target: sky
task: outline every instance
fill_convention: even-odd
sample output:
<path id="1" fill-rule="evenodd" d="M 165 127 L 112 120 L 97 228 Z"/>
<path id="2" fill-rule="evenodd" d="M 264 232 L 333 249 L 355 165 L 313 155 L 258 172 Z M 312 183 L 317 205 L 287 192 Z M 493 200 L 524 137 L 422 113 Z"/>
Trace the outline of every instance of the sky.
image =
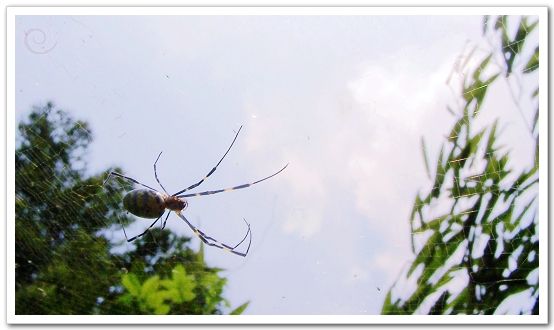
<path id="1" fill-rule="evenodd" d="M 459 63 L 460 56 L 482 40 L 483 16 L 427 12 L 422 9 L 415 15 L 375 15 L 371 10 L 355 11 L 343 16 L 328 11 L 323 15 L 245 15 L 239 10 L 228 16 L 216 11 L 197 15 L 193 9 L 142 15 L 108 15 L 109 10 L 89 17 L 86 11 L 67 14 L 36 12 L 15 17 L 15 126 L 28 115 L 32 107 L 51 101 L 76 119 L 89 122 L 93 139 L 86 159 L 90 176 L 117 165 L 132 178 L 158 189 L 152 167 L 159 153 L 163 152 L 157 164 L 159 179 L 171 194 L 199 181 L 221 159 L 239 128 L 243 126 L 234 146 L 213 175 L 194 191 L 225 188 L 262 179 L 289 164 L 281 174 L 247 189 L 216 195 L 190 198 L 185 216 L 204 232 L 230 245 L 241 240 L 246 229 L 242 218 L 251 223 L 253 243 L 246 259 L 214 248 L 204 248 L 207 264 L 227 270 L 220 274 L 229 279 L 224 295 L 234 308 L 249 300 L 245 315 L 297 315 L 320 314 L 379 315 L 386 293 L 412 258 L 409 220 L 416 194 L 432 186 L 424 162 L 421 141 L 424 137 L 432 165 L 455 119 L 446 109 L 456 105 L 460 84 L 448 79 Z M 167 226 L 177 233 L 191 237 L 195 250 L 201 243 L 178 217 L 171 215 Z M 529 141 L 512 134 L 516 158 L 529 159 Z M 126 230 L 129 235 L 140 234 L 151 222 L 140 218 Z M 506 122 L 517 122 L 520 115 L 515 108 L 506 113 Z M 491 92 L 491 102 L 502 102 L 506 91 Z M 123 231 L 107 233 L 121 240 Z"/>

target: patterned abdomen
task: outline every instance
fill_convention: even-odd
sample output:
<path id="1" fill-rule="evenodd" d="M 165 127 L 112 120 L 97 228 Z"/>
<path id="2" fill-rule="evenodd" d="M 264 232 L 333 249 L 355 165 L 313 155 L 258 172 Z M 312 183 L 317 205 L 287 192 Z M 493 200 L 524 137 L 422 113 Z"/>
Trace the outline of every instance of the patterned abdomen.
<path id="1" fill-rule="evenodd" d="M 163 195 L 158 192 L 146 189 L 135 189 L 124 196 L 123 203 L 125 209 L 136 216 L 143 218 L 155 219 L 161 217 L 165 211 L 166 207 Z"/>

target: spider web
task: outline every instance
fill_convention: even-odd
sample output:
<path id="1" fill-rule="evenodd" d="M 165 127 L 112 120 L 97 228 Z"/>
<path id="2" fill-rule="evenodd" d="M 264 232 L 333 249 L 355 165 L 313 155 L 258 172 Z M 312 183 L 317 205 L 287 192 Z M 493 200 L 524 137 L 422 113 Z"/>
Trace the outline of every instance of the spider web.
<path id="1" fill-rule="evenodd" d="M 125 212 L 122 202 L 123 193 L 134 186 L 126 180 L 105 180 L 109 171 L 89 176 L 86 171 L 86 150 L 93 137 L 86 124 L 75 120 L 62 110 L 53 110 L 51 103 L 41 108 L 35 108 L 28 121 L 24 121 L 19 127 L 20 133 L 16 154 L 16 166 L 18 170 L 16 192 L 16 314 L 122 314 L 137 313 L 136 309 L 127 309 L 122 302 L 124 289 L 133 293 L 130 281 L 152 278 L 161 278 L 166 282 L 174 277 L 177 268 L 189 274 L 183 278 L 189 280 L 194 276 L 200 284 L 180 283 L 180 287 L 187 294 L 185 302 L 175 301 L 179 307 L 172 307 L 184 314 L 221 314 L 223 306 L 230 307 L 219 295 L 225 280 L 214 276 L 219 270 L 204 266 L 202 253 L 195 255 L 188 245 L 189 239 L 179 237 L 168 229 L 154 228 L 149 231 L 148 236 L 129 244 L 122 235 L 122 227 L 136 220 Z M 168 297 L 154 305 L 156 313 L 169 311 L 173 308 L 160 303 L 173 298 Z M 168 291 L 151 292 L 152 297 L 160 296 Z M 130 272 L 135 276 L 132 280 L 125 275 Z"/>
<path id="2" fill-rule="evenodd" d="M 87 123 L 79 120 L 72 113 L 58 108 L 51 101 L 21 112 L 16 131 L 16 195 L 15 302 L 15 314 L 134 314 L 137 310 L 125 310 L 118 300 L 125 288 L 121 278 L 131 271 L 144 275 L 141 280 L 157 276 L 163 279 L 172 278 L 173 274 L 168 265 L 188 264 L 187 271 L 204 281 L 212 300 L 206 303 L 204 292 L 186 300 L 205 299 L 189 306 L 180 306 L 183 314 L 213 313 L 218 314 L 232 306 L 220 299 L 221 286 L 226 280 L 213 277 L 219 270 L 208 267 L 193 254 L 187 238 L 168 231 L 160 232 L 160 228 L 153 228 L 150 235 L 135 244 L 126 244 L 121 225 L 128 225 L 137 219 L 125 213 L 122 202 L 123 193 L 133 188 L 132 183 L 115 180 L 104 181 L 111 170 L 121 171 L 121 168 L 104 168 L 96 173 L 91 167 L 89 157 L 96 135 Z M 73 30 L 65 36 L 82 45 L 77 52 L 83 54 L 100 45 L 89 28 L 70 17 L 51 17 L 42 21 L 46 28 L 26 28 L 15 31 L 22 39 L 19 56 L 44 56 L 59 68 L 62 74 L 77 79 L 79 75 L 71 63 L 62 63 L 53 52 L 64 45 L 57 42 L 59 23 L 73 24 Z M 24 79 L 29 73 L 20 67 L 18 79 Z M 139 223 L 131 226 L 131 230 L 142 227 Z M 81 64 L 90 64 L 86 58 L 81 58 Z M 208 309 L 195 309 L 198 305 Z"/>
<path id="3" fill-rule="evenodd" d="M 405 192 L 403 204 L 413 203 L 415 212 L 400 219 L 415 232 L 412 242 L 405 236 L 401 248 L 413 245 L 413 255 L 440 256 L 441 263 L 406 264 L 395 283 L 390 274 L 377 268 L 399 263 L 389 253 L 387 263 L 373 257 L 355 259 L 348 254 L 354 250 L 361 256 L 386 249 L 388 236 L 370 236 L 369 232 L 380 233 L 388 218 L 366 215 L 374 211 L 367 199 L 377 198 L 373 190 L 362 203 L 354 193 L 368 193 L 361 182 L 374 180 L 371 175 L 347 174 L 362 167 L 362 174 L 371 173 L 374 160 L 364 153 L 370 143 L 352 149 L 353 159 L 331 154 L 333 150 L 348 150 L 353 142 L 375 136 L 359 123 L 345 120 L 360 110 L 348 103 L 333 105 L 339 116 L 327 123 L 317 110 L 308 120 L 322 123 L 324 134 L 302 125 L 296 112 L 289 123 L 272 118 L 277 129 L 287 128 L 294 140 L 281 158 L 275 150 L 280 137 L 275 133 L 266 145 L 246 133 L 256 125 L 245 125 L 244 140 L 240 138 L 221 168 L 204 185 L 207 190 L 230 187 L 271 173 L 290 160 L 291 164 L 283 174 L 291 173 L 281 195 L 267 195 L 266 188 L 190 200 L 190 217 L 201 230 L 230 245 L 244 236 L 244 217 L 252 224 L 254 237 L 250 256 L 246 260 L 218 250 L 205 253 L 209 266 L 235 270 L 241 279 L 228 278 L 232 309 L 251 298 L 255 314 L 378 314 L 387 292 L 398 309 L 390 314 L 403 314 L 407 306 L 423 315 L 437 311 L 437 300 L 446 306 L 462 295 L 473 274 L 462 263 L 481 260 L 489 247 L 493 259 L 504 258 L 507 262 L 497 269 L 504 278 L 477 286 L 476 296 L 485 296 L 495 287 L 502 293 L 519 283 L 538 287 L 538 254 L 521 248 L 538 240 L 538 171 L 525 182 L 516 182 L 520 173 L 538 168 L 533 142 L 538 138 L 538 126 L 533 128 L 533 111 L 538 108 L 538 99 L 530 96 L 538 84 L 538 70 L 529 75 L 521 74 L 525 60 L 514 61 L 510 78 L 499 77 L 490 87 L 501 85 L 507 93 L 506 104 L 481 103 L 478 116 L 461 124 L 462 130 L 456 134 L 424 142 L 426 168 L 423 172 L 396 173 L 390 184 L 428 177 L 428 185 L 418 190 L 420 198 L 434 194 L 430 202 L 414 201 L 412 191 Z M 120 201 L 123 193 L 137 187 L 117 178 L 104 182 L 108 171 L 115 170 L 157 189 L 152 167 L 157 153 L 164 150 L 158 175 L 170 193 L 188 186 L 188 178 L 202 178 L 221 156 L 235 132 L 211 127 L 217 122 L 238 121 L 224 110 L 209 112 L 221 104 L 208 97 L 185 117 L 181 116 L 192 104 L 165 111 L 165 102 L 146 105 L 147 113 L 127 109 L 141 106 L 141 91 L 110 83 L 108 78 L 96 76 L 102 60 L 89 54 L 108 53 L 122 62 L 134 62 L 136 49 L 123 54 L 110 53 L 119 42 L 90 27 L 79 18 L 54 16 L 27 21 L 24 17 L 16 22 L 17 58 L 39 62 L 51 69 L 38 78 L 18 65 L 17 78 L 38 83 L 41 97 L 51 92 L 43 81 L 69 81 L 87 90 L 80 105 L 61 103 L 62 113 L 56 115 L 56 103 L 51 110 L 42 109 L 42 116 L 75 122 L 91 119 L 91 128 L 81 123 L 73 128 L 87 143 L 71 152 L 76 161 L 64 164 L 50 148 L 48 139 L 31 127 L 16 135 L 18 150 L 22 137 L 33 137 L 38 147 L 25 154 L 29 172 L 16 179 L 16 186 L 30 186 L 25 195 L 16 193 L 16 205 L 29 222 L 41 225 L 16 226 L 16 233 L 26 245 L 26 259 L 16 259 L 17 272 L 29 268 L 28 277 L 34 281 L 48 279 L 58 292 L 47 286 L 34 286 L 36 300 L 24 301 L 30 313 L 96 310 L 94 306 L 108 300 L 109 293 L 120 293 L 124 289 L 110 284 L 120 282 L 129 258 L 122 255 L 137 248 L 125 242 L 122 224 L 130 237 L 142 232 L 152 221 L 127 215 Z M 466 105 L 459 91 L 472 81 L 470 75 L 491 50 L 500 46 L 490 37 L 476 45 L 471 43 L 457 61 L 448 85 L 460 102 L 449 107 L 457 120 Z M 162 65 L 153 67 L 161 78 L 148 84 L 160 99 L 193 94 L 184 88 L 169 84 L 179 72 Z M 471 157 L 461 157 L 465 162 L 456 176 L 453 168 L 442 174 L 437 169 L 437 162 L 449 163 L 448 150 L 459 156 L 468 141 L 464 136 L 474 137 L 483 130 L 482 138 L 474 143 L 475 151 Z M 499 307 L 489 300 L 482 310 L 497 308 L 499 313 L 530 313 L 537 291 L 524 290 L 525 297 Z M 162 251 L 164 239 L 160 220 L 143 242 L 150 245 L 149 262 L 164 261 L 174 250 Z M 167 232 L 172 237 L 193 237 L 185 246 L 198 250 L 200 242 L 176 215 L 170 215 Z M 39 298 L 61 292 L 73 296 L 80 309 L 62 304 L 44 305 Z M 508 210 L 517 224 L 511 229 L 500 223 L 484 230 L 483 226 Z M 496 55 L 481 76 L 484 81 L 503 68 L 504 59 Z M 36 279 L 39 260 L 53 261 L 57 267 Z M 310 145 L 323 142 L 326 154 L 311 153 L 313 149 L 294 149 L 299 145 Z M 527 150 L 518 149 L 519 142 L 510 139 L 523 131 L 529 140 Z M 17 105 L 18 119 L 25 122 L 29 99 Z M 126 155 L 125 168 L 113 167 L 119 150 Z M 83 278 L 82 269 L 90 270 L 89 279 L 75 285 L 66 278 Z M 457 185 L 467 189 L 453 204 L 452 189 Z M 463 221 L 477 212 L 476 226 L 464 227 Z M 356 134 L 348 135 L 350 127 L 335 136 L 332 128 L 350 125 Z M 496 177 L 502 177 L 494 191 L 482 194 Z M 378 214 L 393 212 L 401 206 L 388 204 Z M 383 125 L 396 125 L 395 117 L 382 116 Z M 119 279 L 106 278 L 107 269 L 118 270 Z M 126 17 L 117 23 L 129 38 Z M 100 252 L 92 247 L 111 253 L 112 259 L 99 259 Z M 507 164 L 486 165 L 507 155 Z M 168 275 L 151 267 L 147 276 Z M 471 209 L 483 194 L 482 207 L 476 212 Z M 432 229 L 430 221 L 442 217 L 447 219 Z M 440 190 L 433 191 L 436 178 L 444 180 Z M 194 74 L 194 82 L 205 88 L 200 74 Z M 533 50 L 525 48 L 521 58 L 528 59 Z M 518 271 L 527 269 L 532 275 L 524 278 Z M 493 153 L 486 149 L 494 134 Z M 147 126 L 136 119 L 149 115 Z M 501 109 L 511 109 L 506 122 Z M 418 285 L 429 290 L 418 296 Z M 183 61 L 181 54 L 167 63 Z M 310 208 L 300 192 L 309 195 Z M 504 193 L 513 185 L 518 193 Z M 59 137 L 70 131 L 58 128 Z M 341 284 L 349 295 L 338 293 Z M 387 197 L 388 187 L 382 187 L 382 195 Z M 473 314 L 475 310 L 469 307 L 462 312 Z M 253 165 L 260 157 L 260 171 Z M 492 122 L 499 120 L 493 135 Z M 55 277 L 63 270 L 67 277 Z M 69 146 L 71 141 L 55 141 Z M 421 164 L 422 157 L 410 162 Z M 439 156 L 439 145 L 446 150 Z M 79 182 L 79 189 L 68 189 Z M 40 99 L 33 104 L 43 107 Z M 100 110 L 100 116 L 89 115 Z M 432 236 L 439 231 L 441 239 Z"/>

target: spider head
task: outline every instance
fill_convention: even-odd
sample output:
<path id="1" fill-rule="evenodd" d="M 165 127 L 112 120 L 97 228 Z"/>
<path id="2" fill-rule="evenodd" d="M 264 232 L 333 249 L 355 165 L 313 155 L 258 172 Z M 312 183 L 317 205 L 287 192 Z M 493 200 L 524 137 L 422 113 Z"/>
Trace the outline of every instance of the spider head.
<path id="1" fill-rule="evenodd" d="M 167 209 L 174 211 L 183 211 L 188 207 L 188 203 L 185 198 L 180 198 L 173 196 L 167 196 L 165 199 L 165 205 Z"/>

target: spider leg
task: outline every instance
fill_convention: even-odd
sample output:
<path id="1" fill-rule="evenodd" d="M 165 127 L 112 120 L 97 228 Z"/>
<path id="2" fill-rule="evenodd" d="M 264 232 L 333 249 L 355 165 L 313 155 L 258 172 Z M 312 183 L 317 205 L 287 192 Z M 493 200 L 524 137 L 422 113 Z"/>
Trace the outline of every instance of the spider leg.
<path id="1" fill-rule="evenodd" d="M 135 236 L 130 239 L 127 237 L 125 229 L 122 223 L 122 226 L 127 242 L 131 242 L 138 238 L 139 238 L 145 235 L 157 222 L 163 215 L 163 214 L 155 220 L 144 232 L 140 234 Z M 164 226 L 165 228 L 165 223 L 171 213 L 172 212 L 168 212 L 168 214 L 164 222 Z"/>
<path id="2" fill-rule="evenodd" d="M 200 239 L 205 245 L 216 247 L 225 251 L 244 257 L 248 254 L 252 239 L 251 229 L 250 228 L 250 224 L 243 219 L 247 225 L 248 229 L 246 234 L 244 238 L 236 245 L 232 247 L 226 244 L 222 243 L 215 239 L 207 235 L 198 229 L 193 225 L 184 217 L 180 211 L 174 211 L 180 218 L 184 220 L 193 231 Z M 234 250 L 239 246 L 245 241 L 248 236 L 250 236 L 249 243 L 246 252 L 242 253 Z"/>
<path id="3" fill-rule="evenodd" d="M 132 178 L 128 177 L 116 172 L 111 172 L 108 176 L 105 182 L 107 182 L 112 175 L 115 176 L 120 177 L 127 180 L 131 181 L 134 183 L 155 191 L 157 191 L 157 190 L 149 186 L 139 182 L 136 180 Z"/>
<path id="4" fill-rule="evenodd" d="M 158 183 L 162 188 L 164 192 L 168 195 L 170 195 L 161 183 L 159 179 L 158 179 L 156 167 L 157 162 L 159 159 L 162 153 L 161 151 L 157 158 L 154 164 L 154 169 L 155 177 Z"/>
<path id="5" fill-rule="evenodd" d="M 163 223 L 163 225 L 161 229 L 163 230 L 165 227 L 170 214 L 172 213 L 170 212 L 168 212 L 168 215 L 165 219 Z"/>
<path id="6" fill-rule="evenodd" d="M 174 196 L 195 188 L 205 181 L 209 176 L 213 174 L 222 161 L 226 156 L 232 147 L 236 140 L 242 128 L 242 126 L 241 126 L 231 144 L 223 156 L 211 171 L 203 178 L 198 182 L 172 195 Z"/>
<path id="7" fill-rule="evenodd" d="M 267 177 L 257 181 L 229 188 L 222 189 L 197 193 L 194 193 L 176 196 L 174 195 L 175 197 L 182 198 L 198 196 L 209 195 L 218 193 L 231 191 L 234 190 L 246 188 L 258 183 L 266 180 L 278 174 L 284 170 L 288 165 L 287 163 L 282 169 L 275 173 Z"/>

